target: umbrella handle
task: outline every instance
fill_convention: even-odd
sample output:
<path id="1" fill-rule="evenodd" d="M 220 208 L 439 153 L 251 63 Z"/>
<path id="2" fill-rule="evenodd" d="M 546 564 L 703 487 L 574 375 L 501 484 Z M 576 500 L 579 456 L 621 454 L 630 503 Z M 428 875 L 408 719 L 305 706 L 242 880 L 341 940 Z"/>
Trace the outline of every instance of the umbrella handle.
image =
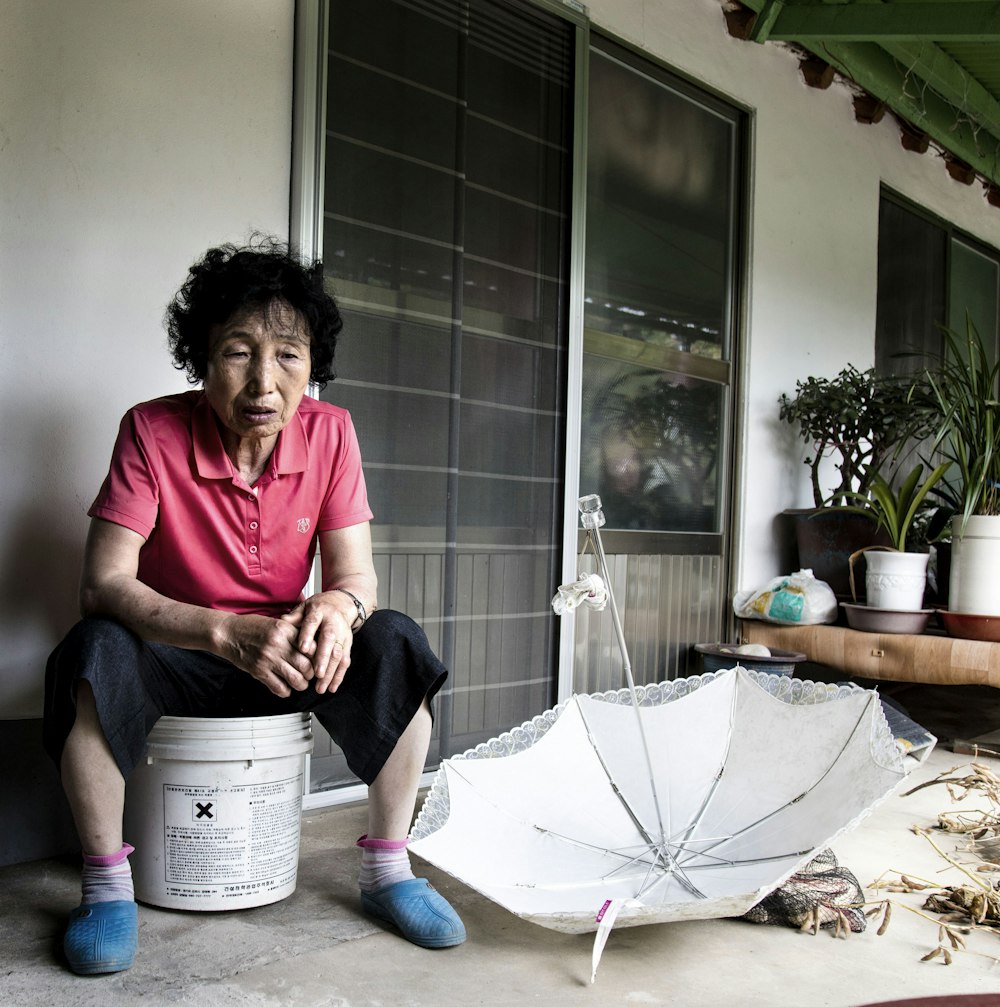
<path id="1" fill-rule="evenodd" d="M 581 514 L 581 521 L 593 546 L 605 585 L 615 633 L 623 661 L 623 667 L 638 726 L 641 743 L 649 775 L 651 789 L 659 827 L 661 842 L 665 842 L 669 829 L 665 828 L 654 778 L 652 761 L 639 708 L 639 703 L 621 621 L 614 595 L 611 579 L 599 530 L 605 523 L 600 496 L 593 494 L 579 498 L 578 504 Z"/>
<path id="2" fill-rule="evenodd" d="M 591 984 L 595 982 L 598 968 L 608 937 L 621 908 L 631 900 L 624 898 L 617 898 L 611 900 L 607 900 L 598 914 L 595 921 L 599 924 L 596 934 L 592 954 L 592 965 Z"/>

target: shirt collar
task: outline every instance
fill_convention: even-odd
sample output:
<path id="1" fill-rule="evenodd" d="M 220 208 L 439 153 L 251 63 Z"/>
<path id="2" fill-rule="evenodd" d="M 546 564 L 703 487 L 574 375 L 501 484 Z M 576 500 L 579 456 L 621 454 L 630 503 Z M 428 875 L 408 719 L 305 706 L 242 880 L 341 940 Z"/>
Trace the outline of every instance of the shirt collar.
<path id="1" fill-rule="evenodd" d="M 214 412 L 206 397 L 202 393 L 195 405 L 192 416 L 192 438 L 195 463 L 199 476 L 211 479 L 234 478 L 234 468 L 224 449 Z M 269 461 L 269 468 L 276 475 L 306 471 L 308 467 L 308 438 L 298 409 L 288 424 L 279 434 L 277 443 Z"/>

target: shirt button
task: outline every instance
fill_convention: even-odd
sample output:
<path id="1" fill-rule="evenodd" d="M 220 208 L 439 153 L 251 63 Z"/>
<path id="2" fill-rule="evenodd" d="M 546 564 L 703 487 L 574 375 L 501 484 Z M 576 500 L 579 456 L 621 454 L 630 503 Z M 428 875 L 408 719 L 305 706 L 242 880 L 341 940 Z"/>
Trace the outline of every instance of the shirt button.
<path id="1" fill-rule="evenodd" d="M 254 521 L 249 524 L 250 529 L 255 530 L 258 528 L 258 522 Z"/>
<path id="2" fill-rule="evenodd" d="M 248 495 L 247 499 L 250 501 L 255 501 L 256 499 L 255 494 L 254 496 L 252 493 Z"/>
<path id="3" fill-rule="evenodd" d="M 253 545 L 249 547 L 249 552 L 252 554 L 256 554 L 258 550 L 256 546 Z"/>

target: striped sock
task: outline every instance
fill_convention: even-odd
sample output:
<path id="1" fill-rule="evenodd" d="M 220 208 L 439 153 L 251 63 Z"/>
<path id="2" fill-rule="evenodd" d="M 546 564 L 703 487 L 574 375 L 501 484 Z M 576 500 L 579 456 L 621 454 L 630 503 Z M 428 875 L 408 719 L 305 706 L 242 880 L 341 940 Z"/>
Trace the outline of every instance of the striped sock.
<path id="1" fill-rule="evenodd" d="M 366 835 L 360 838 L 356 844 L 361 850 L 361 867 L 359 875 L 359 886 L 362 891 L 370 893 L 397 882 L 414 878 L 406 849 L 409 839 L 393 840 L 370 838 Z"/>
<path id="2" fill-rule="evenodd" d="M 98 856 L 83 853 L 82 885 L 82 905 L 112 901 L 134 901 L 134 893 L 131 869 L 127 858 L 135 849 L 126 843 L 117 854 Z"/>

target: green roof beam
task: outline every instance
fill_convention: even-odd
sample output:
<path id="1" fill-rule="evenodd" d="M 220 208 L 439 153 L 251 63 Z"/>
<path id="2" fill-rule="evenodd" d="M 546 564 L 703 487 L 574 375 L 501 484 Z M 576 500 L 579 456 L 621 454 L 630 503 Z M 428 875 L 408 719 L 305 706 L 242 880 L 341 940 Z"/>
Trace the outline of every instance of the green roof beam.
<path id="1" fill-rule="evenodd" d="M 766 29 L 753 36 L 755 41 L 797 41 L 805 45 L 815 42 L 888 41 L 920 41 L 928 38 L 945 42 L 981 42 L 1000 41 L 1000 0 L 940 0 L 936 2 L 915 2 L 911 0 L 899 0 L 886 4 L 855 3 L 851 4 L 814 2 L 781 5 Z M 748 4 L 764 13 L 772 5 L 769 1 Z"/>
<path id="2" fill-rule="evenodd" d="M 784 6 L 784 0 L 764 0 L 753 23 L 749 37 L 751 41 L 762 42 L 768 39 L 773 26 Z"/>
<path id="3" fill-rule="evenodd" d="M 849 43 L 809 46 L 812 51 L 880 100 L 900 116 L 928 134 L 939 145 L 970 165 L 994 184 L 1000 185 L 1000 137 L 984 128 L 977 129 L 961 117 L 955 107 L 941 98 L 929 88 L 907 87 L 898 62 L 881 47 L 872 43 Z"/>
<path id="4" fill-rule="evenodd" d="M 818 38 L 801 32 L 785 40 L 799 43 L 878 99 L 953 156 L 967 163 L 991 183 L 1000 187 L 1000 102 L 925 34 L 911 41 L 912 29 L 908 31 L 893 38 L 884 35 L 873 41 L 840 41 L 825 27 Z M 996 19 L 989 37 L 1000 37 L 1000 5 L 992 0 L 930 0 L 924 3 L 902 0 L 889 4 L 864 0 L 855 3 L 776 0 L 741 0 L 758 15 L 752 26 L 754 40 L 777 39 L 776 32 L 790 12 L 817 17 L 850 14 L 857 19 L 873 14 L 881 18 L 903 11 L 907 17 L 930 11 L 935 17 L 960 15 L 967 7 Z"/>
<path id="5" fill-rule="evenodd" d="M 902 72 L 915 74 L 930 86 L 937 94 L 996 136 L 1000 137 L 1000 102 L 948 55 L 931 42 L 917 43 L 882 43 L 882 47 L 896 59 Z"/>

